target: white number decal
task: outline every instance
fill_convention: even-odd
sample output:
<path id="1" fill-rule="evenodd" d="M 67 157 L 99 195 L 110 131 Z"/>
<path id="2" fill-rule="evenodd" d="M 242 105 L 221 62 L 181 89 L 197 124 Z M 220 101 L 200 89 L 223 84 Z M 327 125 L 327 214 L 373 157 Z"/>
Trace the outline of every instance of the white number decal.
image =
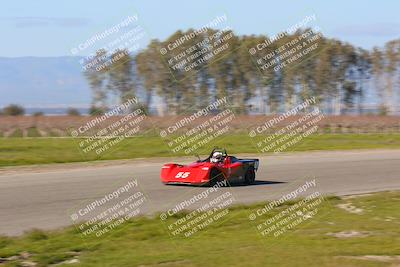
<path id="1" fill-rule="evenodd" d="M 190 174 L 190 172 L 180 172 L 174 177 L 177 178 L 187 178 Z"/>

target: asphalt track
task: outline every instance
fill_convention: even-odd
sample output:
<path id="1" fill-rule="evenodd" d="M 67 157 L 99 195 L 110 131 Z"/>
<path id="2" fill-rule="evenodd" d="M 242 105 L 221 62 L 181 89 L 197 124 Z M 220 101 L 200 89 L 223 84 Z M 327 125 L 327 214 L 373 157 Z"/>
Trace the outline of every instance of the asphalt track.
<path id="1" fill-rule="evenodd" d="M 140 208 L 141 214 L 152 214 L 158 211 L 167 211 L 182 202 L 202 193 L 206 188 L 183 186 L 166 186 L 160 183 L 159 178 L 160 167 L 167 159 L 151 159 L 108 162 L 99 164 L 63 164 L 50 166 L 28 167 L 20 167 L 0 169 L 0 234 L 11 235 L 17 235 L 33 228 L 52 229 L 73 224 L 70 216 L 95 200 L 100 199 L 124 185 L 129 181 L 136 180 L 141 191 L 146 196 L 146 200 Z M 236 186 L 221 188 L 212 194 L 220 195 L 229 191 L 234 197 L 234 204 L 259 202 L 279 198 L 283 195 L 294 190 L 306 182 L 316 179 L 316 185 L 314 189 L 323 194 L 347 195 L 379 191 L 400 189 L 400 150 L 360 150 L 356 151 L 308 152 L 274 155 L 257 155 L 260 160 L 260 167 L 257 177 L 257 184 L 249 186 Z M 202 205 L 206 199 L 201 199 L 188 208 L 194 208 Z M 188 162 L 188 158 L 182 162 Z"/>

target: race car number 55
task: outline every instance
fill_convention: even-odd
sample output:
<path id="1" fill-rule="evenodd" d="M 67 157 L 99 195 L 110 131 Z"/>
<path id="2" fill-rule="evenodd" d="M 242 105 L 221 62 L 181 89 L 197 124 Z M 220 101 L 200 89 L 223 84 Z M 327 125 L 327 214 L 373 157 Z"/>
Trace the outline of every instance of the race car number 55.
<path id="1" fill-rule="evenodd" d="M 180 172 L 174 177 L 177 178 L 187 178 L 190 174 L 190 172 Z"/>

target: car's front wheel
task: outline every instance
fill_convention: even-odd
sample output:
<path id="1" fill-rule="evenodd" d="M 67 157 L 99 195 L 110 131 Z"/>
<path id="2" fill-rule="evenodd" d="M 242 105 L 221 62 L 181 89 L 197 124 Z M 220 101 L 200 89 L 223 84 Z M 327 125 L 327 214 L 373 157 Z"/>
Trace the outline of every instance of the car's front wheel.
<path id="1" fill-rule="evenodd" d="M 224 177 L 222 172 L 216 169 L 212 169 L 210 172 L 209 177 L 209 186 L 213 186 L 217 184 L 219 182 L 224 180 Z"/>

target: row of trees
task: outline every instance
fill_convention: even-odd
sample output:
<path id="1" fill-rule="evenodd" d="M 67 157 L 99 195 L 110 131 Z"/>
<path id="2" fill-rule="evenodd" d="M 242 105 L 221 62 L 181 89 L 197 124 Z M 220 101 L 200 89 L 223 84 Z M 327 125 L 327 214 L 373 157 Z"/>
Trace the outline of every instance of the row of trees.
<path id="1" fill-rule="evenodd" d="M 157 95 L 162 100 L 158 104 L 165 106 L 166 111 L 171 114 L 178 114 L 205 107 L 216 98 L 228 96 L 231 104 L 238 112 L 245 113 L 252 111 L 263 113 L 281 112 L 309 97 L 315 96 L 320 107 L 329 113 L 339 114 L 357 111 L 362 114 L 367 92 L 375 97 L 374 101 L 380 106 L 380 113 L 395 114 L 400 85 L 400 40 L 390 41 L 382 48 L 375 48 L 371 51 L 358 48 L 346 43 L 317 34 L 316 48 L 294 63 L 279 69 L 270 68 L 261 70 L 256 60 L 274 52 L 292 41 L 297 40 L 311 29 L 299 30 L 292 34 L 286 34 L 252 56 L 248 51 L 269 38 L 265 36 L 238 36 L 229 31 L 220 32 L 210 29 L 205 32 L 196 35 L 165 54 L 159 51 L 184 36 L 190 35 L 194 30 L 178 31 L 164 41 L 152 40 L 146 48 L 136 55 L 132 55 L 124 50 L 110 51 L 99 50 L 94 58 L 87 62 L 85 74 L 93 92 L 93 111 L 104 111 L 109 104 L 108 98 L 111 94 L 123 101 L 140 93 L 143 106 L 148 108 L 152 102 L 153 97 Z M 219 48 L 213 46 L 214 41 L 228 46 L 223 52 L 209 60 L 204 60 L 190 69 L 178 68 L 170 62 L 176 62 L 176 58 L 190 50 L 190 54 L 201 54 L 205 46 L 212 54 Z M 271 58 L 280 60 L 277 54 Z M 212 35 L 213 41 L 207 42 Z"/>
<path id="2" fill-rule="evenodd" d="M 11 104 L 1 109 L 0 110 L 0 115 L 15 116 L 24 115 L 25 113 L 25 109 L 21 106 L 15 104 Z"/>
<path id="3" fill-rule="evenodd" d="M 10 116 L 21 116 L 25 114 L 25 110 L 24 107 L 21 106 L 16 104 L 10 104 L 10 105 L 3 107 L 5 108 L 0 109 L 0 117 L 1 115 Z M 66 114 L 72 116 L 79 116 L 80 114 L 79 110 L 71 107 L 66 110 Z M 44 114 L 43 112 L 39 111 L 32 113 L 33 116 L 43 116 Z"/>

